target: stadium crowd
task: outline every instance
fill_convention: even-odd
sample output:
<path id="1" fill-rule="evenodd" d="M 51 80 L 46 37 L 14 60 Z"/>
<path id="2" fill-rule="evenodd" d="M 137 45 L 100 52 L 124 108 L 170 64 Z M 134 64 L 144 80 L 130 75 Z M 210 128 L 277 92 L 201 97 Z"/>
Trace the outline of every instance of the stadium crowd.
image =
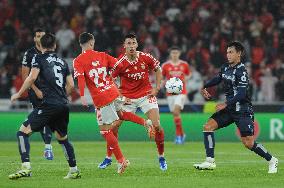
<path id="1" fill-rule="evenodd" d="M 1 0 L 0 5 L 0 98 L 8 98 L 22 83 L 20 70 L 23 53 L 29 48 L 33 46 L 33 29 L 40 27 L 55 33 L 58 41 L 58 52 L 63 58 L 72 59 L 80 53 L 80 48 L 78 44 L 78 36 L 83 30 L 93 33 L 96 39 L 95 49 L 99 51 L 106 51 L 117 58 L 123 52 L 122 41 L 124 35 L 133 30 L 137 35 L 139 40 L 139 50 L 149 52 L 163 63 L 168 59 L 168 49 L 173 45 L 181 47 L 182 52 L 182 58 L 190 64 L 193 75 L 188 85 L 189 91 L 189 99 L 194 100 L 195 95 L 202 85 L 203 81 L 213 76 L 221 65 L 226 61 L 226 43 L 232 40 L 239 40 L 246 46 L 246 55 L 244 59 L 251 75 L 252 92 L 253 100 L 269 102 L 278 101 L 284 101 L 284 5 L 281 1 L 269 0 L 237 0 L 220 1 L 212 0 L 167 0 L 163 1 L 157 0 L 92 0 L 28 0 L 24 1 L 8 0 Z M 220 98 L 218 88 L 210 91 Z"/>

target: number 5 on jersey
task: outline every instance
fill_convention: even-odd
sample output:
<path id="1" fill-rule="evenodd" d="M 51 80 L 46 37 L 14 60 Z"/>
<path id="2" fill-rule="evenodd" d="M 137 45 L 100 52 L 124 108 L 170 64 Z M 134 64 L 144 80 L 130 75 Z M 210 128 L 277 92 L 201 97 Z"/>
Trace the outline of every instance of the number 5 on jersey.
<path id="1" fill-rule="evenodd" d="M 60 87 L 62 88 L 63 86 L 63 76 L 61 72 L 62 68 L 60 66 L 54 65 L 53 69 L 54 71 L 55 76 L 57 79 L 56 80 L 56 84 Z"/>

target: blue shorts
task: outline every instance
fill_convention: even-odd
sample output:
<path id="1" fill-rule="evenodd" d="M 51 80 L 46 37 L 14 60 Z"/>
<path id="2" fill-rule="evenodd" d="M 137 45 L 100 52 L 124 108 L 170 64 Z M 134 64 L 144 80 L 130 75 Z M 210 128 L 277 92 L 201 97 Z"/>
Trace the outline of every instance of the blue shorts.
<path id="1" fill-rule="evenodd" d="M 213 119 L 217 122 L 218 126 L 218 129 L 226 127 L 233 123 L 235 123 L 240 131 L 241 137 L 252 136 L 254 135 L 254 115 L 253 111 L 249 110 L 247 111 L 237 112 L 231 109 L 226 108 L 213 114 L 211 117 Z"/>

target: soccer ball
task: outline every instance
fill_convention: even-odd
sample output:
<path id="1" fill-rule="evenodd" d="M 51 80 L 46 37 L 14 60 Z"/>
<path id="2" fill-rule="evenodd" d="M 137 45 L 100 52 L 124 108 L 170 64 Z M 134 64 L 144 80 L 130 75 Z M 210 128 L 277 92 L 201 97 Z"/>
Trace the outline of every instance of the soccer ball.
<path id="1" fill-rule="evenodd" d="M 165 88 L 166 86 L 166 91 L 171 94 L 180 94 L 182 92 L 183 88 L 183 83 L 180 79 L 176 77 L 173 77 L 169 79 L 166 83 Z"/>

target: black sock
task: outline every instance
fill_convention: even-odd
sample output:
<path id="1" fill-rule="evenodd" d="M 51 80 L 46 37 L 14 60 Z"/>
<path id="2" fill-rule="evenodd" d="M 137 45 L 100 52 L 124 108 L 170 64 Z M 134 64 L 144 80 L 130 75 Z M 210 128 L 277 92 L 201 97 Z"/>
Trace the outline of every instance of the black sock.
<path id="1" fill-rule="evenodd" d="M 209 157 L 214 158 L 214 149 L 215 145 L 214 132 L 203 132 L 204 134 L 204 144 L 206 151 L 206 156 Z"/>
<path id="2" fill-rule="evenodd" d="M 66 140 L 60 141 L 58 139 L 58 143 L 61 144 L 63 151 L 70 167 L 75 167 L 76 165 L 76 161 L 75 156 L 74 149 L 72 145 L 67 138 Z"/>
<path id="3" fill-rule="evenodd" d="M 52 133 L 51 129 L 47 126 L 45 126 L 42 131 L 40 131 L 42 138 L 45 144 L 51 144 L 52 134 Z"/>
<path id="4" fill-rule="evenodd" d="M 270 153 L 266 150 L 262 144 L 258 143 L 255 142 L 252 148 L 251 147 L 251 151 L 253 151 L 260 156 L 264 158 L 268 161 L 270 161 L 272 157 Z"/>
<path id="5" fill-rule="evenodd" d="M 19 154 L 20 152 L 22 162 L 30 162 L 30 158 L 29 153 L 30 155 L 30 149 L 29 136 L 26 134 L 20 131 L 17 132 L 18 145 L 19 149 Z"/>

